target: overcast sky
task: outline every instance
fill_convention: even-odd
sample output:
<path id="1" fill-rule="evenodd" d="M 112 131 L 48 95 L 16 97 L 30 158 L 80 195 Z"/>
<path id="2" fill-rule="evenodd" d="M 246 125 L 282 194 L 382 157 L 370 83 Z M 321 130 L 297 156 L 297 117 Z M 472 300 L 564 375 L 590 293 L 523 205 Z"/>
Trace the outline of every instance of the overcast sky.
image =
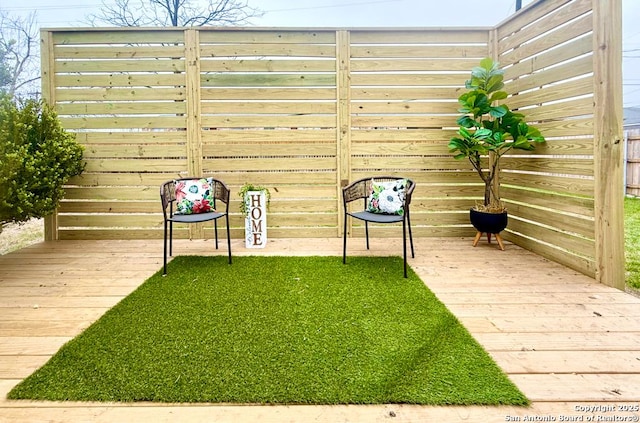
<path id="1" fill-rule="evenodd" d="M 390 26 L 395 27 L 492 26 L 506 19 L 515 9 L 515 0 L 413 0 L 249 0 L 249 4 L 264 11 L 264 17 L 252 20 L 254 26 L 333 27 L 371 27 Z M 86 26 L 86 16 L 97 11 L 102 2 L 98 0 L 0 0 L 0 9 L 15 14 L 26 14 L 37 10 L 38 21 L 42 27 Z M 637 22 L 640 17 L 640 0 L 623 0 L 623 88 L 624 94 L 623 103 L 625 107 L 640 107 L 640 27 Z M 523 6 L 530 4 L 533 0 L 523 0 Z"/>

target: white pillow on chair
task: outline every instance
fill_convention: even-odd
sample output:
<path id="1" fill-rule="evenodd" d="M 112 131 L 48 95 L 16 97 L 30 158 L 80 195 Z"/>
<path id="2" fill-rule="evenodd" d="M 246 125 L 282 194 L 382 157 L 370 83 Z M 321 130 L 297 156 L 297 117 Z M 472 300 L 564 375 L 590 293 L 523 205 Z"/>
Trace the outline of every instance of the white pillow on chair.
<path id="1" fill-rule="evenodd" d="M 371 185 L 371 191 L 368 200 L 368 206 L 367 211 L 380 214 L 400 215 L 404 215 L 404 202 L 406 193 L 407 183 L 407 179 L 399 179 L 394 181 L 382 182 L 377 182 L 372 178 Z"/>

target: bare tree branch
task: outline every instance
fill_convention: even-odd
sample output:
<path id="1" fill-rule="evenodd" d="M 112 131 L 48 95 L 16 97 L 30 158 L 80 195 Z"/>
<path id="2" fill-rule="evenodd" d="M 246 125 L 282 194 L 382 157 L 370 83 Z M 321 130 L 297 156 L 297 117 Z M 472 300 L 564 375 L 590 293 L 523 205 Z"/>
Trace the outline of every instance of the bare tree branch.
<path id="1" fill-rule="evenodd" d="M 0 71 L 2 75 L 0 88 L 12 96 L 21 93 L 32 97 L 38 90 L 33 83 L 40 79 L 38 56 L 39 38 L 35 12 L 25 18 L 13 17 L 0 9 Z"/>
<path id="2" fill-rule="evenodd" d="M 177 27 L 217 25 L 244 25 L 250 23 L 250 19 L 262 16 L 263 12 L 250 6 L 247 0 L 209 0 L 206 6 L 202 6 L 195 0 L 117 0 L 113 1 L 103 0 L 100 12 L 88 16 L 88 22 L 94 26 L 105 24 L 124 27 L 143 26 L 172 26 Z"/>

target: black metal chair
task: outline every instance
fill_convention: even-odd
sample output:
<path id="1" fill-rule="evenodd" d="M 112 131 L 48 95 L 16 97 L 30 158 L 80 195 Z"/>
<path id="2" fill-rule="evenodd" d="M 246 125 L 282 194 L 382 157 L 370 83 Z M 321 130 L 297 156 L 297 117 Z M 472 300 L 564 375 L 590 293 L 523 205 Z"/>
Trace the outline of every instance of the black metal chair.
<path id="1" fill-rule="evenodd" d="M 218 250 L 218 230 L 217 219 L 225 216 L 226 224 L 229 264 L 232 264 L 229 218 L 229 212 L 230 190 L 223 182 L 214 178 L 204 178 L 191 177 L 172 180 L 163 183 L 160 188 L 160 195 L 162 204 L 164 221 L 164 261 L 163 274 L 167 274 L 167 238 L 169 238 L 168 256 L 172 256 L 173 223 L 196 223 L 214 220 L 215 246 Z M 206 194 L 205 202 L 196 203 L 191 212 L 181 204 L 177 204 L 176 187 L 180 192 L 186 184 L 206 180 L 210 190 Z M 220 202 L 224 203 L 224 210 L 216 208 Z"/>
<path id="2" fill-rule="evenodd" d="M 410 220 L 410 206 L 412 194 L 415 188 L 415 184 L 411 179 L 391 176 L 379 176 L 360 179 L 342 188 L 343 196 L 344 220 L 343 263 L 346 263 L 347 231 L 347 215 L 365 222 L 366 246 L 369 250 L 369 222 L 385 224 L 402 222 L 403 240 L 404 277 L 407 278 L 407 256 L 406 233 L 408 228 L 412 258 L 415 257 Z M 349 211 L 349 203 L 362 198 L 364 206 L 362 211 Z M 376 191 L 389 198 L 379 199 L 373 197 L 374 183 Z M 384 187 L 385 191 L 379 191 Z M 396 210 L 403 210 L 394 212 Z"/>

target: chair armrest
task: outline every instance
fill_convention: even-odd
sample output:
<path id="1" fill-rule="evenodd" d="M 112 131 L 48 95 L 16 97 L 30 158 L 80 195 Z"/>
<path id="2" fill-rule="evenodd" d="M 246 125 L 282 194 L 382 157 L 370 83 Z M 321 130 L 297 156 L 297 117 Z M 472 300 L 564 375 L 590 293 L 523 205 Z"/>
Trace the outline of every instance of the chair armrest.
<path id="1" fill-rule="evenodd" d="M 367 182 L 371 178 L 366 178 L 354 182 L 342 188 L 343 196 L 343 200 L 345 205 L 350 202 L 364 198 L 368 197 Z"/>
<path id="2" fill-rule="evenodd" d="M 223 182 L 216 179 L 212 179 L 215 185 L 214 190 L 214 199 L 222 201 L 226 206 L 226 211 L 228 212 L 230 200 L 230 190 L 227 185 Z"/>
<path id="3" fill-rule="evenodd" d="M 415 187 L 415 183 L 412 180 L 408 179 L 410 185 L 405 193 L 405 206 L 409 206 L 411 202 L 413 192 Z"/>
<path id="4" fill-rule="evenodd" d="M 175 182 L 173 179 L 162 184 L 160 188 L 160 195 L 163 212 L 164 218 L 171 217 L 173 213 L 173 203 L 176 199 L 175 194 Z M 167 210 L 169 207 L 169 212 L 167 215 Z"/>

